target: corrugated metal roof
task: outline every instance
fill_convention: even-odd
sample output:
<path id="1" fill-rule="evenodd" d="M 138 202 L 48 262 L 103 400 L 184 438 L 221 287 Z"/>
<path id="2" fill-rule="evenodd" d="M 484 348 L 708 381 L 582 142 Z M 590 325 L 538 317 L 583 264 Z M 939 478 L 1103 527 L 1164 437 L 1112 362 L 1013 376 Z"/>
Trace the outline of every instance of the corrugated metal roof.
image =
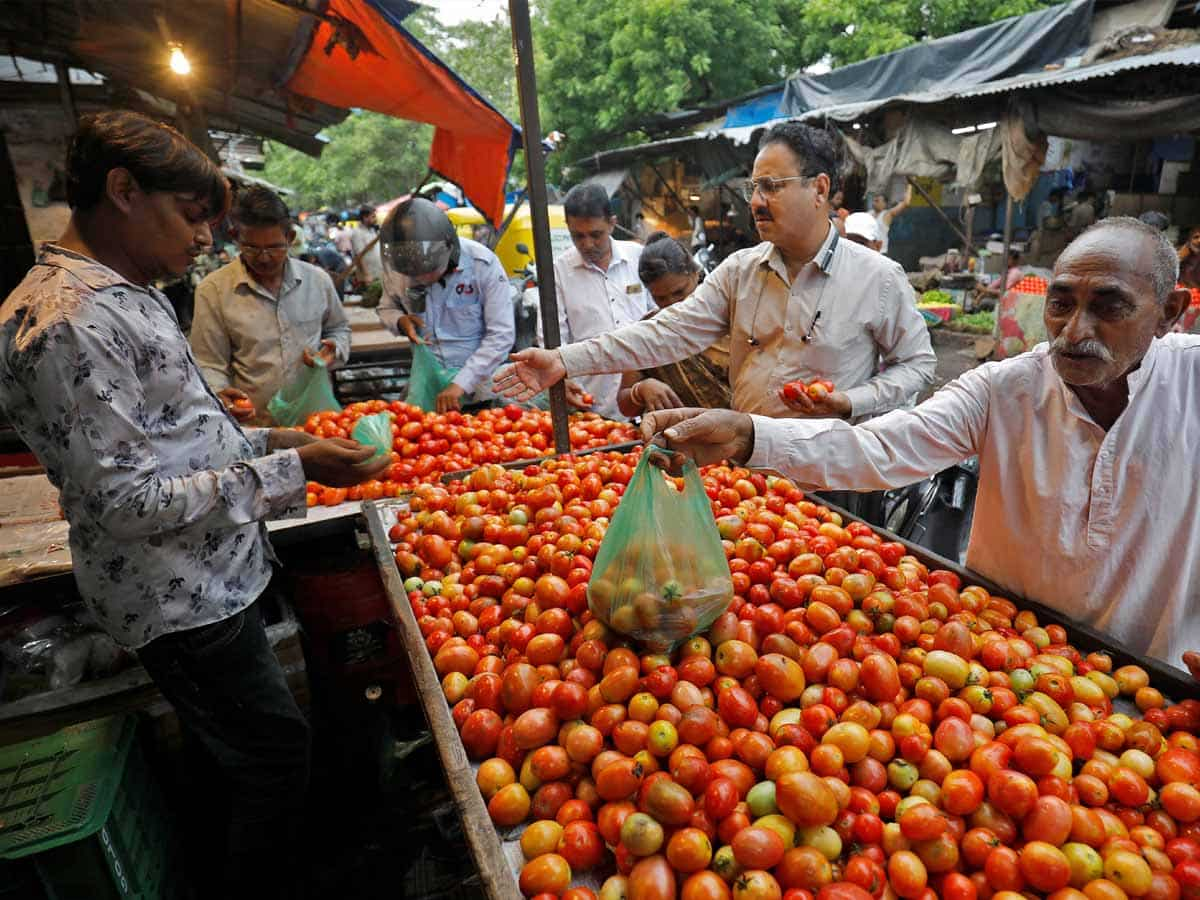
<path id="1" fill-rule="evenodd" d="M 1200 66 L 1200 44 L 1191 44 L 1136 56 L 1131 56 L 1109 61 L 1102 61 L 1088 65 L 1017 76 L 987 83 L 974 88 L 952 93 L 951 97 L 966 98 L 1044 87 L 1083 82 L 1131 71 L 1159 66 Z"/>

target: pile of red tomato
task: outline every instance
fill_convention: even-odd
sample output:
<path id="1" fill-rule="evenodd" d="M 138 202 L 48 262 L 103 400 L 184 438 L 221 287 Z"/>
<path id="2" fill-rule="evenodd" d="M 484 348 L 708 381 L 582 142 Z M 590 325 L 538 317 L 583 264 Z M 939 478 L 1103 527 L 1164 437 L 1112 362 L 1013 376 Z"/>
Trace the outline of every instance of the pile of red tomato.
<path id="1" fill-rule="evenodd" d="M 877 898 L 1013 900 L 1038 895 L 1056 900 L 1200 897 L 1200 702 L 1167 705 L 1142 669 L 1072 648 L 1064 630 L 945 571 L 930 571 L 903 548 L 809 501 L 788 481 L 717 465 L 703 472 L 737 595 L 715 625 L 668 655 L 641 652 L 589 613 L 586 595 L 592 562 L 637 456 L 606 453 L 580 458 L 556 458 L 514 473 L 489 465 L 448 486 L 422 486 L 390 535 L 411 604 L 468 755 L 479 762 L 477 782 L 496 826 L 522 830 L 520 887 L 527 896 L 568 900 L 867 900 Z M 598 891 L 571 884 L 575 873 L 590 870 L 609 875 Z"/>
<path id="2" fill-rule="evenodd" d="M 553 431 L 549 412 L 510 405 L 469 414 L 460 412 L 428 413 L 415 406 L 397 401 L 372 400 L 352 403 L 340 411 L 326 411 L 310 416 L 303 429 L 319 438 L 350 437 L 359 417 L 381 413 L 392 414 L 395 460 L 383 479 L 348 488 L 329 488 L 312 481 L 308 484 L 307 506 L 334 505 L 347 501 L 370 500 L 396 495 L 415 485 L 437 480 L 441 475 L 490 463 L 502 463 L 539 458 L 553 452 Z M 635 440 L 638 432 L 629 424 L 607 420 L 595 413 L 579 413 L 571 415 L 569 433 L 572 450 L 581 451 Z"/>

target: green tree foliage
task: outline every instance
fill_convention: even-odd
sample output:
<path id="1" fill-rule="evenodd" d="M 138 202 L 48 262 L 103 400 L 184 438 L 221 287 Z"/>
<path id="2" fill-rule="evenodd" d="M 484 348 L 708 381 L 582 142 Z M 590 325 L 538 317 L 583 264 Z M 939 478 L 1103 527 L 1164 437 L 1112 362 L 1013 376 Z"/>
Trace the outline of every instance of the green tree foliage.
<path id="1" fill-rule="evenodd" d="M 267 142 L 264 177 L 276 184 L 292 188 L 296 193 L 291 205 L 310 209 L 325 205 L 338 208 L 358 205 L 367 201 L 380 202 L 406 192 L 421 182 L 426 172 L 432 130 L 430 126 L 401 121 L 378 113 L 353 111 L 344 121 L 325 130 L 322 135 L 329 141 L 319 159 L 275 142 Z"/>
<path id="2" fill-rule="evenodd" d="M 568 156 L 577 157 L 606 145 L 630 142 L 629 128 L 650 115 L 731 97 L 780 80 L 803 62 L 799 45 L 781 18 L 781 13 L 793 11 L 797 3 L 776 0 L 617 0 L 546 0 L 535 38 L 545 59 L 537 72 L 546 118 L 545 128 L 565 131 L 570 142 Z"/>

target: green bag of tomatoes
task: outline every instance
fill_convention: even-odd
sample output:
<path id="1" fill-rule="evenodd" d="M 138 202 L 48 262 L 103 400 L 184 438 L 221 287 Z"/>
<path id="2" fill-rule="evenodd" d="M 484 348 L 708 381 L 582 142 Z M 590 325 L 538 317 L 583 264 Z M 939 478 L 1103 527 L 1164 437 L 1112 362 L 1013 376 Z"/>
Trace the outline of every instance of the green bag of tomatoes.
<path id="1" fill-rule="evenodd" d="M 412 360 L 405 402 L 417 406 L 427 412 L 435 411 L 437 396 L 450 384 L 457 373 L 459 369 L 444 367 L 428 344 L 412 344 Z"/>
<path id="2" fill-rule="evenodd" d="M 593 614 L 619 633 L 631 637 L 655 652 L 665 651 L 706 628 L 728 607 L 733 595 L 732 580 L 708 499 L 696 466 L 680 454 L 651 445 L 644 451 L 598 550 L 588 588 L 588 604 Z M 669 466 L 682 471 L 682 478 L 671 477 L 651 457 L 664 458 Z"/>
<path id="3" fill-rule="evenodd" d="M 323 359 L 317 357 L 312 366 L 300 366 L 300 373 L 292 383 L 284 385 L 268 402 L 267 411 L 276 425 L 286 427 L 300 426 L 314 413 L 330 410 L 338 411 L 342 409 L 335 396 L 331 378 Z"/>

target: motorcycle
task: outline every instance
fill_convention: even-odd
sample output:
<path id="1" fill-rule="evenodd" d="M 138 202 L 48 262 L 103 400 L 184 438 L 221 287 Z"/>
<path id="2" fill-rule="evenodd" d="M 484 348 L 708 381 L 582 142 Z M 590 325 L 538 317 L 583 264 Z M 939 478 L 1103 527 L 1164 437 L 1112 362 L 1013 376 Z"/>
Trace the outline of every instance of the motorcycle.
<path id="1" fill-rule="evenodd" d="M 706 245 L 698 247 L 693 254 L 693 259 L 696 264 L 705 277 L 714 270 L 718 263 L 715 251 L 715 244 L 710 243 Z"/>
<path id="2" fill-rule="evenodd" d="M 973 458 L 937 473 L 931 478 L 903 488 L 887 492 L 884 502 L 884 527 L 901 537 L 961 564 L 965 561 L 971 528 L 978 480 L 978 459 Z"/>

